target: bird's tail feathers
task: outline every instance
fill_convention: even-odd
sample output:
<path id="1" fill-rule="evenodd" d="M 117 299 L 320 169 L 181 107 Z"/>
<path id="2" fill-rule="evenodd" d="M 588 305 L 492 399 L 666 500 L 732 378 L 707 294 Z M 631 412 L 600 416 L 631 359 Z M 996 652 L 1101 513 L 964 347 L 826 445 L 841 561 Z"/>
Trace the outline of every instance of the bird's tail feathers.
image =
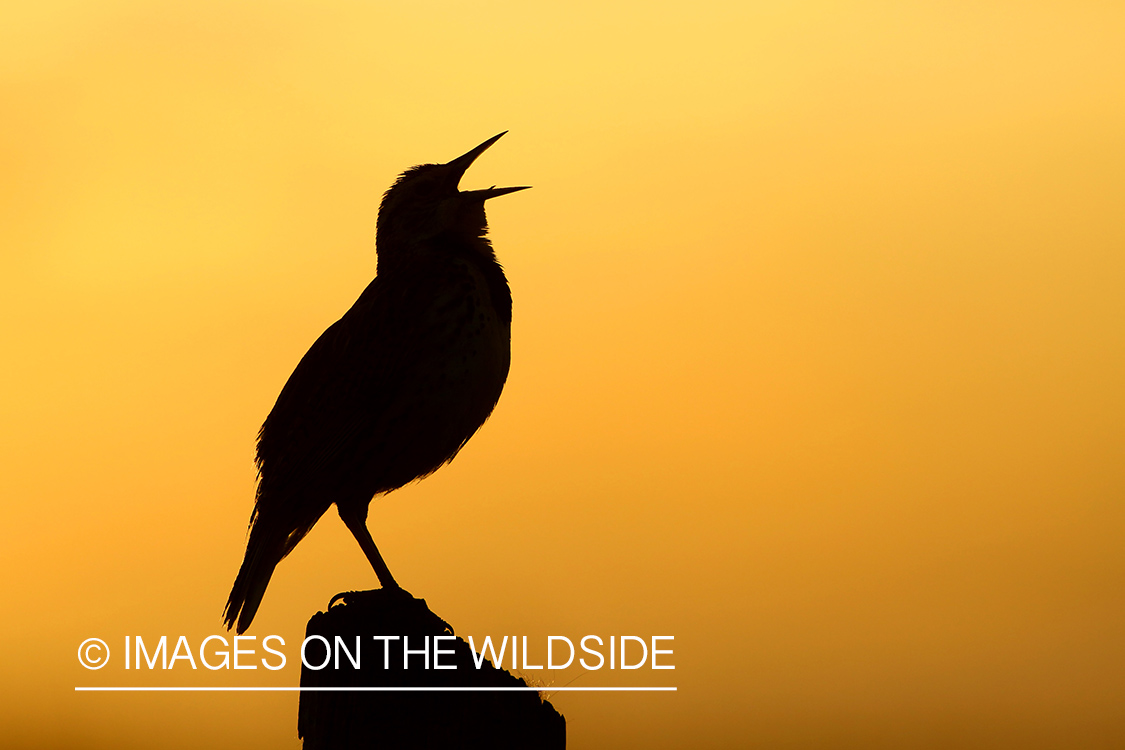
<path id="1" fill-rule="evenodd" d="M 246 553 L 224 611 L 224 620 L 228 629 L 237 626 L 236 631 L 240 635 L 249 627 L 256 613 L 275 568 L 284 555 L 286 534 L 276 535 L 263 524 L 260 518 L 254 518 Z"/>

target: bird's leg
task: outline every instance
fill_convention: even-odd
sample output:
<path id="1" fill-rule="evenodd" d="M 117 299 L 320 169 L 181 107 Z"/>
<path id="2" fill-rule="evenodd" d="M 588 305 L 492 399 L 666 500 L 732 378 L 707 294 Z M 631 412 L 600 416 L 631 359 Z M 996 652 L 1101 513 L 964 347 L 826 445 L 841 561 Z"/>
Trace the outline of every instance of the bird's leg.
<path id="1" fill-rule="evenodd" d="M 366 525 L 366 506 L 345 508 L 338 506 L 340 516 L 359 544 L 373 568 L 383 589 L 402 589 L 393 577 L 377 548 Z"/>

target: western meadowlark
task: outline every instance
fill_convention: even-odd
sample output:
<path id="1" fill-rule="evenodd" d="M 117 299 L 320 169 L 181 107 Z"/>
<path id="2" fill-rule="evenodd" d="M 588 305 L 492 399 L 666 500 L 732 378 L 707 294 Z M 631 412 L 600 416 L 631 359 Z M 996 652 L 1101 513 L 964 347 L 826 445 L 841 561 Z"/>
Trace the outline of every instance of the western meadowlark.
<path id="1" fill-rule="evenodd" d="M 489 416 L 499 398 L 509 370 L 512 300 L 509 286 L 488 239 L 484 203 L 489 199 L 527 188 L 515 187 L 460 191 L 457 184 L 466 170 L 503 132 L 448 163 L 419 165 L 404 172 L 385 194 L 378 213 L 376 234 L 377 276 L 348 311 L 318 338 L 294 370 L 261 428 L 257 444 L 258 485 L 246 553 L 224 611 L 226 625 L 244 633 L 253 619 L 274 569 L 333 504 L 363 550 L 384 589 L 399 589 L 365 525 L 371 499 L 429 474 L 452 459 Z"/>

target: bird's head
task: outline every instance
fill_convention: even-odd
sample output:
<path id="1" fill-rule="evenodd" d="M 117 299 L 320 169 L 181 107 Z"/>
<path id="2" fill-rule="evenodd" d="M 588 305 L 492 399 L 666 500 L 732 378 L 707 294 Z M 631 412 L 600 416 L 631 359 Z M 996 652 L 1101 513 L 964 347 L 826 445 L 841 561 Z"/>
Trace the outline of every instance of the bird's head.
<path id="1" fill-rule="evenodd" d="M 377 223 L 376 242 L 381 261 L 389 253 L 408 252 L 420 242 L 444 234 L 450 234 L 471 239 L 483 237 L 487 231 L 484 203 L 487 199 L 526 189 L 527 186 L 462 191 L 458 189 L 459 180 L 475 159 L 505 134 L 500 133 L 461 156 L 444 164 L 427 164 L 416 166 L 404 172 L 386 193 L 380 206 Z"/>

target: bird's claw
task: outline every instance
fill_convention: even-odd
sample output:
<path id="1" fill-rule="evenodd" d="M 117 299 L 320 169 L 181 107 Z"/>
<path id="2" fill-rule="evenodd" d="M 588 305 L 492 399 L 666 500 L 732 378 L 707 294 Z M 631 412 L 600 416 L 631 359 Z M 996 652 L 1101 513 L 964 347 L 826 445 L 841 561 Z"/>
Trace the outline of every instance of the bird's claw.
<path id="1" fill-rule="evenodd" d="M 338 593 L 331 598 L 327 608 L 330 608 L 340 600 L 346 605 L 352 602 L 360 599 L 373 597 L 382 598 L 392 597 L 415 601 L 425 601 L 415 598 L 411 593 L 400 587 L 396 586 L 369 590 L 357 590 Z"/>

